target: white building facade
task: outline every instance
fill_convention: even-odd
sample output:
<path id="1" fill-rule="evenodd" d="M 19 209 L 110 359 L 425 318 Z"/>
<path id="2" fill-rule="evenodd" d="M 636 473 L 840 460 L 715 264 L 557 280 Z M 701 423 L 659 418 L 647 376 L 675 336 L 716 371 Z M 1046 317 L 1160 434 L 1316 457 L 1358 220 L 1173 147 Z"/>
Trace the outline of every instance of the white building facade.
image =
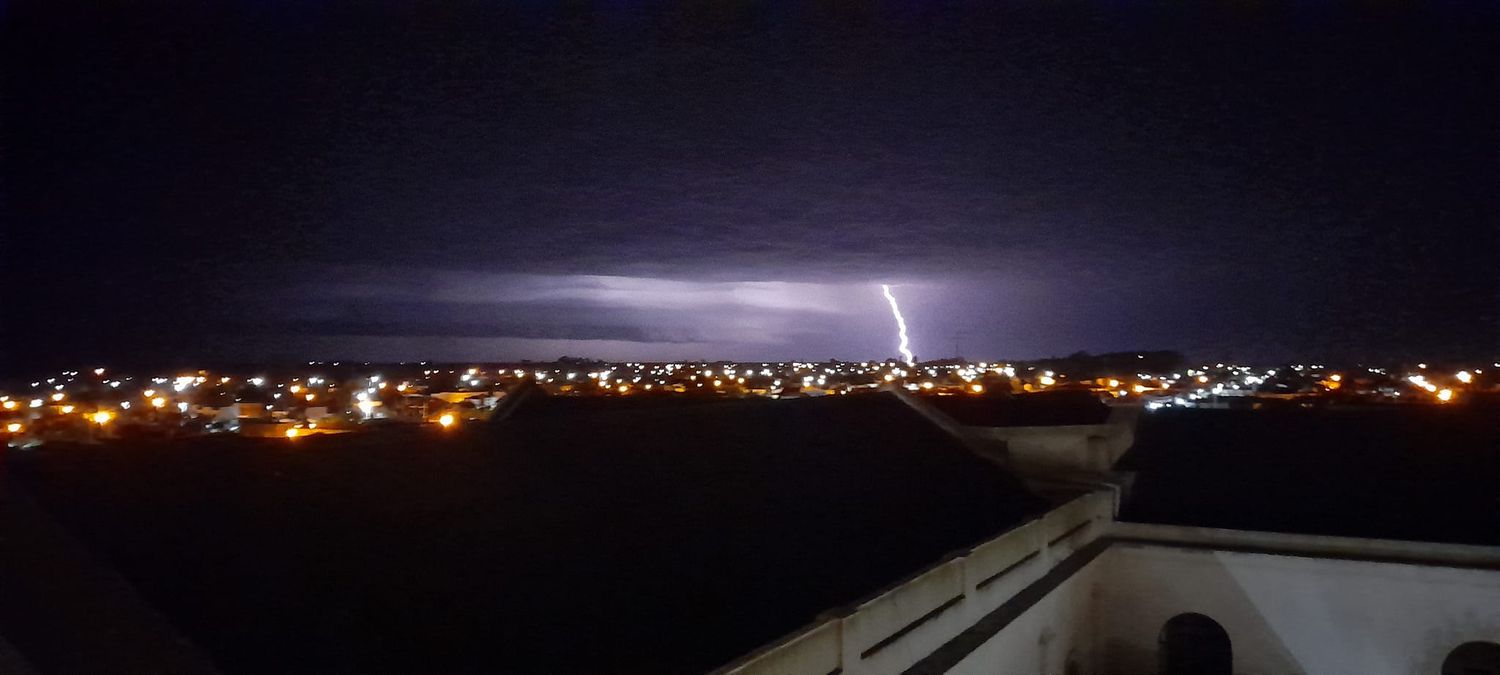
<path id="1" fill-rule="evenodd" d="M 1130 446 L 1128 431 L 1077 427 L 1078 443 L 1063 442 L 1070 429 L 980 431 L 944 426 L 977 442 L 975 450 L 1053 484 L 1071 466 L 1076 495 L 1040 517 L 968 550 L 953 553 L 922 572 L 852 606 L 824 613 L 817 621 L 716 671 L 722 675 L 858 675 L 889 673 L 1003 675 L 1500 675 L 1500 547 L 1303 535 L 1119 522 L 1121 484 L 1100 473 Z M 1064 458 L 1062 465 L 1050 465 L 1048 458 Z"/>
<path id="2" fill-rule="evenodd" d="M 718 671 L 733 675 L 792 674 L 941 673 L 1021 675 L 1146 674 L 1323 675 L 1500 675 L 1500 548 L 1254 532 L 1116 522 L 1113 495 L 1103 490 L 1080 497 L 1038 519 L 951 558 L 845 611 L 830 613 L 815 623 Z"/>

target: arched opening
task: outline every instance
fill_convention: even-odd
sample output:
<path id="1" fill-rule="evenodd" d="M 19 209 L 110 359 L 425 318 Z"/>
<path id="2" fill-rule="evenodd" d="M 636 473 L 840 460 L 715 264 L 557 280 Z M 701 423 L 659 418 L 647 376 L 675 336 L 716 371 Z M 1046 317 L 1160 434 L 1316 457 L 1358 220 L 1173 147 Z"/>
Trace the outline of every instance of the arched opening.
<path id="1" fill-rule="evenodd" d="M 1231 643 L 1227 632 L 1214 620 L 1201 614 L 1185 613 L 1173 617 L 1166 622 L 1159 635 L 1159 675 L 1232 675 L 1232 656 Z"/>
<path id="2" fill-rule="evenodd" d="M 1444 660 L 1441 671 L 1442 675 L 1500 675 L 1500 643 L 1476 641 L 1462 644 L 1452 650 Z"/>

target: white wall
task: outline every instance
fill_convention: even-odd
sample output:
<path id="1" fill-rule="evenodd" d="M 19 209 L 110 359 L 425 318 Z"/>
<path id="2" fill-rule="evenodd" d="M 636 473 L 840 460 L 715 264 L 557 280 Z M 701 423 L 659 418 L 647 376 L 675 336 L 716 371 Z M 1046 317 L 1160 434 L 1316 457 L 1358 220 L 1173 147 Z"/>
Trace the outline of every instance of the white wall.
<path id="1" fill-rule="evenodd" d="M 1151 673 L 1155 667 L 1157 637 L 1163 624 L 1176 613 L 1199 612 L 1217 621 L 1227 630 L 1233 645 L 1235 673 L 1246 675 L 1406 675 L 1439 674 L 1442 661 L 1452 648 L 1468 640 L 1500 640 L 1500 573 L 1488 570 L 1179 548 L 1118 542 L 1097 561 L 1108 568 L 1095 607 L 1102 645 L 1095 673 Z"/>
<path id="2" fill-rule="evenodd" d="M 1087 674 L 1096 672 L 1088 667 L 1098 646 L 1092 610 L 1093 600 L 1101 574 L 1102 555 L 1073 575 L 949 671 L 954 675 L 1063 675 L 1070 660 L 1079 665 L 1078 673 Z"/>
<path id="3" fill-rule="evenodd" d="M 1081 675 L 1149 675 L 1157 671 L 1157 639 L 1163 625 L 1174 615 L 1196 611 L 1223 625 L 1233 643 L 1235 675 L 1438 675 L 1447 652 L 1467 641 L 1500 641 L 1500 548 L 1222 530 L 1111 522 L 1113 494 L 1097 492 L 1073 501 L 866 600 L 842 615 L 829 617 L 720 669 L 723 674 L 823 675 L 838 668 L 848 675 L 901 672 L 967 629 L 1097 537 L 1110 537 L 1111 545 L 966 656 L 949 672 L 961 675 L 1064 675 L 1071 660 Z M 963 600 L 892 642 L 889 637 L 956 596 Z M 1003 571 L 982 589 L 979 583 Z"/>
<path id="4" fill-rule="evenodd" d="M 1062 675 L 1073 660 L 1082 675 L 1151 675 L 1157 669 L 1157 642 L 1162 626 L 1175 615 L 1195 611 L 1217 620 L 1231 637 L 1236 675 L 1439 675 L 1442 661 L 1456 645 L 1475 640 L 1500 641 L 1500 548 L 1152 526 L 1120 523 L 1114 533 L 1125 536 L 1027 610 L 949 671 L 959 675 Z M 1258 553 L 1179 546 L 1194 541 L 1225 546 L 1281 546 L 1282 553 Z M 1035 578 L 1022 576 L 1002 592 L 1012 594 Z M 1369 562 L 1359 556 L 1387 558 L 1401 562 Z"/>

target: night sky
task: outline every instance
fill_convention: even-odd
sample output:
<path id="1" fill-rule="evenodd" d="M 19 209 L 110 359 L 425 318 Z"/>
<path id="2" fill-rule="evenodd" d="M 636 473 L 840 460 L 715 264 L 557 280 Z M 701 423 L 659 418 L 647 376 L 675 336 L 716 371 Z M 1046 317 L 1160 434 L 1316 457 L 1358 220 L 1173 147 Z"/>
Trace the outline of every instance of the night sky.
<path id="1" fill-rule="evenodd" d="M 1026 358 L 1081 350 L 1168 349 L 1222 359 L 1495 358 L 1500 345 L 1500 13 L 1492 3 L 1228 3 L 948 4 L 693 4 L 485 7 L 513 3 L 163 2 L 0 1 L 3 22 L 3 368 L 268 360 L 499 360 L 589 356 L 614 359 L 857 359 L 895 356 L 894 326 L 877 284 L 890 282 L 907 312 L 918 357 Z"/>

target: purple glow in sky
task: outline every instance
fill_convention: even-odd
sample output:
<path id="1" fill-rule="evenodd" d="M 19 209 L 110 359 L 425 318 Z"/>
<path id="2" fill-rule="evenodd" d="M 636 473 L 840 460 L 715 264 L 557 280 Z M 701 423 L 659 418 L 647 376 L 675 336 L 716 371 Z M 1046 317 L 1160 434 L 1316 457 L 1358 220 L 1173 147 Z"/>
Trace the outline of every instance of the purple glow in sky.
<path id="1" fill-rule="evenodd" d="M 516 358 L 547 358 L 568 354 L 623 359 L 737 358 L 746 359 L 825 358 L 848 352 L 850 345 L 875 357 L 894 356 L 890 316 L 877 284 L 861 281 L 694 280 L 615 275 L 507 274 L 433 270 L 396 273 L 368 268 L 339 270 L 337 283 L 290 289 L 256 313 L 261 325 L 302 332 L 321 358 L 357 344 L 360 351 L 398 360 L 421 358 L 424 348 L 451 355 L 470 348 L 516 354 Z M 247 345 L 265 346 L 253 329 L 243 338 Z"/>
<path id="2" fill-rule="evenodd" d="M 628 359 L 863 359 L 897 357 L 882 282 L 897 288 L 918 357 L 1025 358 L 1081 351 L 1168 349 L 1223 359 L 1494 355 L 1500 348 L 1500 287 L 1492 261 L 1500 214 L 1500 97 L 1493 48 L 1500 10 L 1484 3 L 1382 7 L 1189 3 L 549 6 L 482 3 L 447 8 L 337 1 L 313 3 L 114 4 L 50 2 L 4 4 L 6 166 L 0 250 L 14 257 L 7 273 L 28 283 L 0 323 L 0 370 L 94 362 L 289 359 L 551 359 L 563 354 Z"/>

